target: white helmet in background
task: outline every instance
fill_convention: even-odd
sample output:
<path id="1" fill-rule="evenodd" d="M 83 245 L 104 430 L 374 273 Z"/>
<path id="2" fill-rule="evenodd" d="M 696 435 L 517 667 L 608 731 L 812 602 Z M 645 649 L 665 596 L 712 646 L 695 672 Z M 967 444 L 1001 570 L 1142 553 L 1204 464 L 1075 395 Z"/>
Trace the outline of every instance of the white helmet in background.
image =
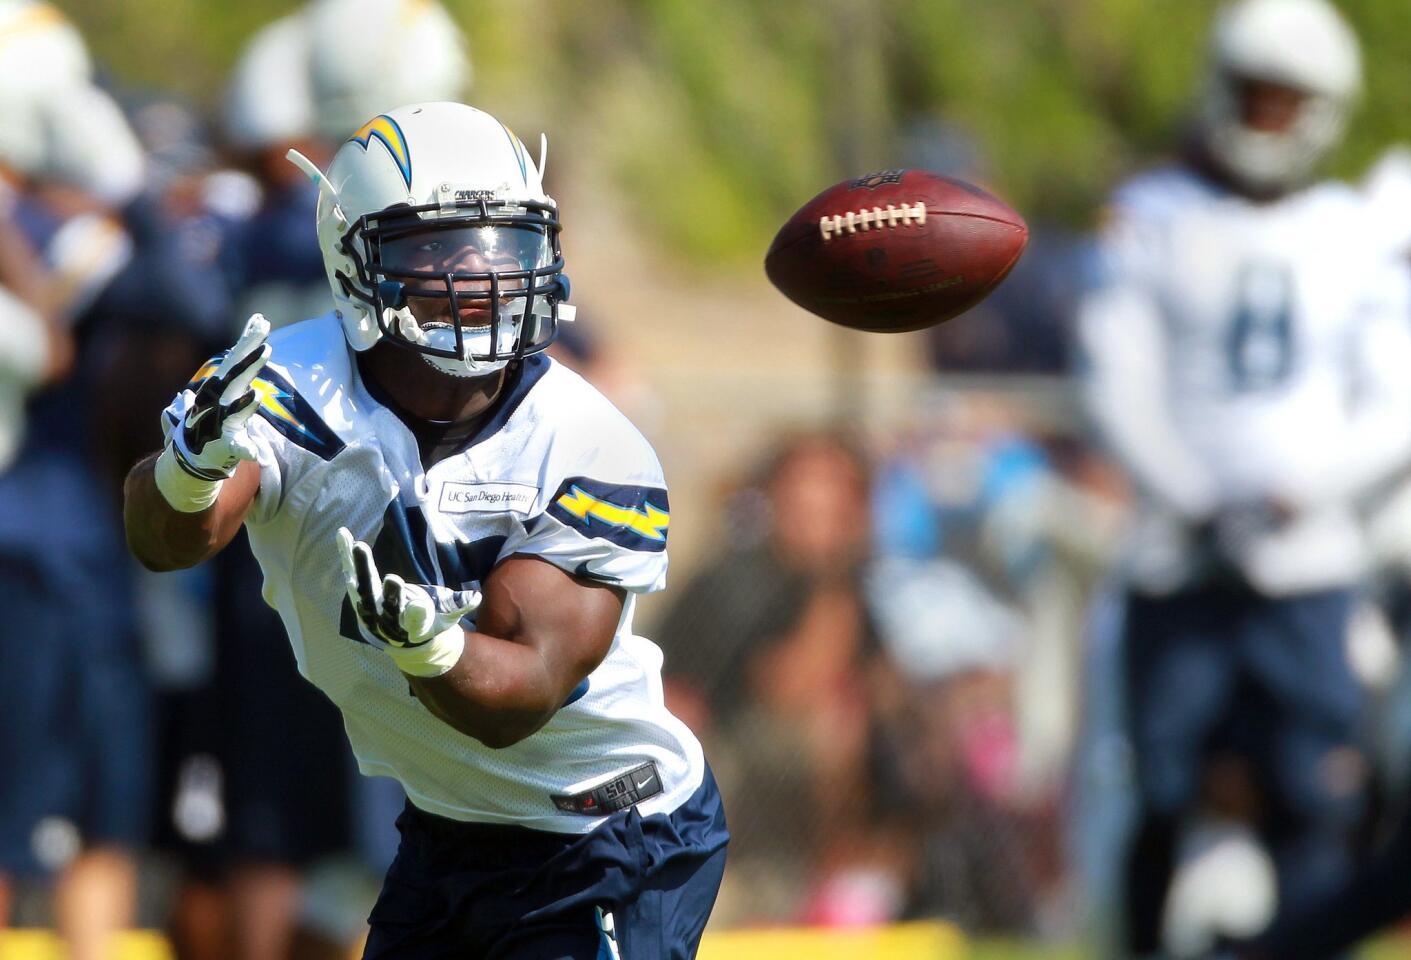
<path id="1" fill-rule="evenodd" d="M 246 45 L 235 68 L 224 105 L 224 127 L 227 141 L 237 149 L 252 150 L 287 145 L 308 136 L 313 130 L 314 109 L 309 80 L 309 36 L 304 13 L 296 13 L 277 20 L 260 29 Z"/>
<path id="2" fill-rule="evenodd" d="M 25 0 L 0 0 L 0 163 L 25 176 L 60 180 L 80 188 L 112 207 L 123 206 L 141 190 L 144 173 L 143 155 L 138 141 L 119 106 L 108 93 L 93 84 L 91 63 L 83 40 L 71 23 L 51 5 Z"/>
<path id="3" fill-rule="evenodd" d="M 1213 30 L 1201 130 L 1213 159 L 1241 181 L 1261 191 L 1285 191 L 1306 179 L 1319 161 L 1340 141 L 1350 107 L 1360 90 L 1361 68 L 1358 42 L 1349 25 L 1326 0 L 1238 0 L 1220 11 Z M 1282 132 L 1255 131 L 1243 123 L 1242 80 L 1259 80 L 1303 91 L 1305 96 L 1292 123 Z"/>
<path id="4" fill-rule="evenodd" d="M 560 320 L 573 319 L 558 238 L 560 228 L 555 202 L 542 191 L 541 172 L 515 134 L 489 114 L 459 103 L 432 102 L 395 108 L 366 122 L 338 151 L 325 175 L 295 150 L 289 158 L 319 184 L 318 236 L 340 321 L 352 349 L 364 351 L 384 338 L 421 355 L 438 370 L 460 376 L 482 376 L 550 345 Z M 421 321 L 412 313 L 412 299 L 422 311 Z"/>
<path id="5" fill-rule="evenodd" d="M 44 99 L 54 91 L 91 83 L 92 67 L 85 44 L 75 27 L 52 5 L 31 0 L 0 0 L 0 164 L 28 177 L 44 170 L 47 160 Z"/>
<path id="6" fill-rule="evenodd" d="M 339 143 L 369 117 L 406 103 L 459 99 L 469 85 L 471 69 L 463 34 L 443 8 L 432 0 L 314 0 L 299 11 L 264 26 L 247 44 L 237 65 L 225 102 L 225 128 L 230 144 L 247 150 L 283 146 L 314 135 Z"/>
<path id="7" fill-rule="evenodd" d="M 462 32 L 442 6 L 428 0 L 313 0 L 304 12 L 310 37 L 309 84 L 315 106 L 316 132 L 336 142 L 342 140 L 368 118 L 406 103 L 461 100 L 470 84 L 471 66 Z"/>
<path id="8" fill-rule="evenodd" d="M 48 3 L 31 0 L 0 0 L 0 60 L 4 65 L 4 81 L 7 87 L 22 87 L 30 89 L 46 89 L 73 84 L 87 84 L 92 82 L 92 66 L 84 41 L 77 30 L 60 11 Z"/>

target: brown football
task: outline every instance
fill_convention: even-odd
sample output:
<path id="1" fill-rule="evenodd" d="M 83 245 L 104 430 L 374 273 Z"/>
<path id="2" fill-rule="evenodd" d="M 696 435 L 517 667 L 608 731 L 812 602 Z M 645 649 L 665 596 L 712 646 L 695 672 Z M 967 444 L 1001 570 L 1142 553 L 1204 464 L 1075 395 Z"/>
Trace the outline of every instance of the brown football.
<path id="1" fill-rule="evenodd" d="M 838 183 L 804 205 L 779 231 L 764 259 L 769 280 L 794 303 L 834 323 L 872 332 L 906 332 L 930 326 L 960 314 L 982 300 L 1010 271 L 1026 246 L 1029 228 L 1018 214 L 989 193 L 964 181 L 921 170 L 893 169 Z"/>

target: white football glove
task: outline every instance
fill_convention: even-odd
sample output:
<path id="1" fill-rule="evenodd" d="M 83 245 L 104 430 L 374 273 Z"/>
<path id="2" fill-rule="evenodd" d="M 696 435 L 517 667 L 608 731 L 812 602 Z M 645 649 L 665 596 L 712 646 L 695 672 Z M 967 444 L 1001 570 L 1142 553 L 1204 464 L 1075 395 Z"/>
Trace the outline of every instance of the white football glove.
<path id="1" fill-rule="evenodd" d="M 184 390 L 184 415 L 169 439 L 177 454 L 179 464 L 201 479 L 216 480 L 230 478 L 240 460 L 256 460 L 256 450 L 246 430 L 247 423 L 258 407 L 258 397 L 251 385 L 270 355 L 270 346 L 265 342 L 270 330 L 269 322 L 259 313 L 250 316 L 239 339 L 223 358 L 214 373 L 203 381 L 196 391 Z"/>
<path id="2" fill-rule="evenodd" d="M 454 590 L 440 585 L 408 583 L 395 573 L 380 578 L 370 548 L 366 543 L 356 540 L 347 528 L 340 528 L 337 537 L 347 592 L 357 617 L 368 632 L 386 644 L 385 649 L 403 672 L 419 677 L 436 677 L 450 670 L 459 659 L 464 647 L 464 631 L 459 624 L 462 618 L 478 610 L 482 595 L 476 590 Z"/>
<path id="3" fill-rule="evenodd" d="M 246 426 L 258 407 L 259 398 L 252 385 L 269 356 L 271 347 L 265 342 L 270 330 L 269 322 L 259 313 L 250 316 L 239 339 L 221 360 L 215 371 L 194 390 L 186 388 L 164 412 L 164 425 L 167 429 L 166 448 L 158 462 L 156 479 L 160 490 L 174 508 L 188 513 L 203 510 L 215 502 L 221 482 L 233 475 L 240 460 L 256 460 L 257 452 Z"/>

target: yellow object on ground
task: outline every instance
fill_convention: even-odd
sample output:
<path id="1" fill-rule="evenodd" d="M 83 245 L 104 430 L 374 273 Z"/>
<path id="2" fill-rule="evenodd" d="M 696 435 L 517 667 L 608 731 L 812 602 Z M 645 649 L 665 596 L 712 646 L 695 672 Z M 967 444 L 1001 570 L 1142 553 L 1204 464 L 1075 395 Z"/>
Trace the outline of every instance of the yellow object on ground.
<path id="1" fill-rule="evenodd" d="M 937 923 L 918 923 L 863 930 L 777 929 L 730 931 L 707 934 L 702 945 L 698 960 L 881 960 L 963 960 L 966 954 L 964 937 L 952 927 Z M 49 930 L 16 929 L 0 932 L 0 960 L 66 960 L 62 942 Z M 174 960 L 175 955 L 164 937 L 156 931 L 129 931 L 121 935 L 112 960 Z"/>
<path id="2" fill-rule="evenodd" d="M 0 960 L 65 960 L 67 955 L 62 941 L 49 930 L 35 929 L 0 930 Z M 112 954 L 112 960 L 175 960 L 175 955 L 165 937 L 157 931 L 133 930 L 120 934 Z"/>
<path id="3" fill-rule="evenodd" d="M 699 953 L 699 960 L 962 960 L 967 956 L 965 939 L 955 927 L 940 923 L 911 923 L 859 930 L 813 929 L 796 928 L 726 931 L 706 934 Z"/>

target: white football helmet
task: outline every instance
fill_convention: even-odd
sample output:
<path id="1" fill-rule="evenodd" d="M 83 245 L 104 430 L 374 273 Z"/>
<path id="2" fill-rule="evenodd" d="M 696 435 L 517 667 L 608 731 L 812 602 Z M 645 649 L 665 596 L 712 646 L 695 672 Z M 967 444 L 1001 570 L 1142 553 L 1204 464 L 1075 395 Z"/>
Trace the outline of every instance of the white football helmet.
<path id="1" fill-rule="evenodd" d="M 119 106 L 109 94 L 92 84 L 92 69 L 85 44 L 75 27 L 52 5 L 30 0 L 0 0 L 0 164 L 24 176 L 65 181 L 116 207 L 127 203 L 142 188 L 143 160 L 140 146 Z"/>
<path id="2" fill-rule="evenodd" d="M 1359 92 L 1361 71 L 1358 41 L 1349 26 L 1327 0 L 1238 0 L 1219 12 L 1212 35 L 1201 124 L 1203 139 L 1214 160 L 1241 181 L 1260 191 L 1282 192 L 1305 180 L 1319 161 L 1340 141 L 1350 106 Z M 1277 133 L 1251 129 L 1243 123 L 1240 83 L 1249 78 L 1302 90 L 1307 95 L 1288 129 Z"/>
<path id="3" fill-rule="evenodd" d="M 245 46 L 235 67 L 225 100 L 223 120 L 227 142 L 238 149 L 256 150 L 290 143 L 310 135 L 313 129 L 315 109 L 309 78 L 309 41 L 306 14 L 299 12 L 279 19 L 261 28 Z"/>
<path id="4" fill-rule="evenodd" d="M 309 37 L 308 82 L 315 105 L 314 123 L 319 134 L 338 142 L 369 117 L 402 104 L 432 101 L 454 101 L 463 98 L 471 81 L 471 66 L 464 35 L 442 5 L 426 0 L 313 0 L 304 11 Z"/>
<path id="5" fill-rule="evenodd" d="M 92 64 L 85 44 L 77 29 L 55 6 L 41 0 L 0 0 L 0 72 L 7 90 L 17 88 L 38 91 L 91 83 L 93 78 Z"/>
<path id="6" fill-rule="evenodd" d="M 261 149 L 316 135 L 338 143 L 370 116 L 404 103 L 460 99 L 470 82 L 471 66 L 463 33 L 441 5 L 430 0 L 313 0 L 301 9 L 263 27 L 247 44 L 234 71 L 225 106 L 225 125 L 230 143 L 243 149 Z"/>
<path id="7" fill-rule="evenodd" d="M 558 238 L 560 229 L 555 202 L 543 192 L 540 171 L 518 138 L 493 116 L 460 103 L 435 102 L 403 106 L 369 120 L 339 149 L 325 175 L 295 150 L 288 156 L 319 185 L 318 234 L 339 318 L 351 346 L 361 352 L 384 338 L 420 354 L 441 371 L 460 376 L 480 376 L 550 345 L 560 321 L 573 319 Z"/>

